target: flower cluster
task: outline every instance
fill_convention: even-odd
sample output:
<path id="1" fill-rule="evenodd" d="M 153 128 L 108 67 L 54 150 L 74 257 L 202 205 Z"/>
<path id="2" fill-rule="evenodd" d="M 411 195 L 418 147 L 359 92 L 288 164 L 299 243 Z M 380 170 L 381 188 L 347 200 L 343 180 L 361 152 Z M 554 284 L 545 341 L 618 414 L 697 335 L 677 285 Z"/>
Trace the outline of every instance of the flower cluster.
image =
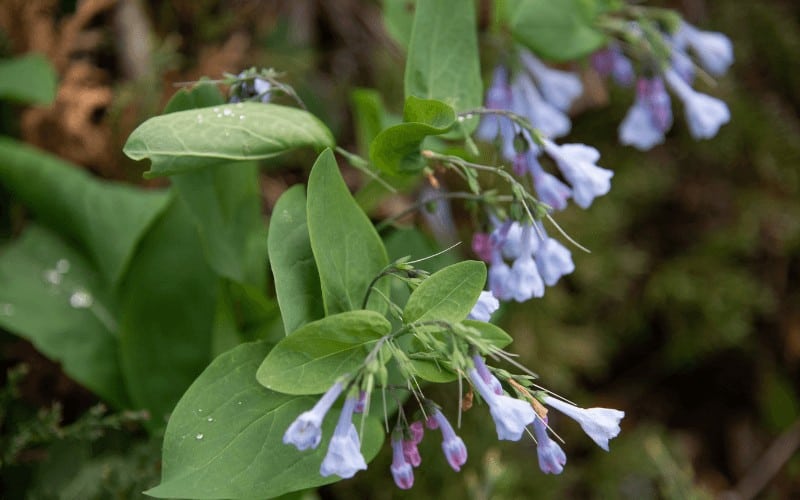
<path id="1" fill-rule="evenodd" d="M 539 465 L 543 473 L 560 474 L 566 463 L 566 455 L 560 445 L 550 438 L 546 405 L 575 420 L 592 440 L 608 452 L 608 441 L 618 435 L 624 412 L 603 408 L 583 409 L 539 391 L 533 392 L 505 372 L 499 372 L 516 395 L 509 394 L 493 369 L 487 365 L 484 357 L 471 346 L 469 359 L 464 360 L 459 372 L 465 373 L 474 390 L 488 407 L 499 440 L 520 441 L 526 434 L 536 440 Z M 401 408 L 397 424 L 391 435 L 392 460 L 390 471 L 397 486 L 402 489 L 411 489 L 414 483 L 414 471 L 422 462 L 418 447 L 424 436 L 426 427 L 430 430 L 440 430 L 442 438 L 441 447 L 445 459 L 453 470 L 459 472 L 468 459 L 467 447 L 436 403 L 419 396 L 421 418 L 408 423 Z M 363 410 L 368 393 L 349 390 L 319 471 L 322 476 L 336 475 L 348 479 L 368 466 L 360 450 L 360 440 L 351 416 L 356 411 Z M 336 381 L 311 409 L 299 415 L 286 431 L 283 438 L 283 443 L 293 445 L 299 450 L 316 449 L 321 441 L 323 419 L 341 394 L 347 390 L 342 381 Z M 491 294 L 483 293 L 470 313 L 470 318 L 488 321 L 499 304 Z"/>
<path id="2" fill-rule="evenodd" d="M 694 139 L 707 139 L 716 135 L 720 127 L 730 120 L 730 113 L 726 103 L 716 98 L 696 91 L 691 87 L 697 72 L 695 63 L 690 55 L 694 55 L 699 67 L 712 76 L 722 76 L 733 62 L 733 48 L 730 40 L 722 33 L 702 31 L 688 23 L 682 21 L 674 35 L 662 33 L 662 40 L 669 52 L 669 59 L 665 61 L 652 60 L 645 61 L 643 74 L 636 80 L 634 102 L 619 127 L 620 142 L 645 151 L 664 141 L 665 134 L 672 126 L 671 100 L 668 89 L 682 102 L 690 133 Z M 596 70 L 603 75 L 611 75 L 619 85 L 630 86 L 635 78 L 633 65 L 617 43 L 612 43 L 591 57 Z M 633 22 L 630 26 L 630 34 L 642 43 L 650 43 L 637 24 Z"/>

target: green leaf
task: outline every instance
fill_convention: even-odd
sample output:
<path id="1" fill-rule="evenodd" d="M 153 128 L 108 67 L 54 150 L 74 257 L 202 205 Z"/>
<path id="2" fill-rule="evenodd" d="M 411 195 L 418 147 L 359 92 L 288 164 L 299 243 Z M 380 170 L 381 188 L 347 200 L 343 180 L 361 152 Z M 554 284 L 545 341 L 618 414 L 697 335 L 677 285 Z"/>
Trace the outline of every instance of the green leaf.
<path id="1" fill-rule="evenodd" d="M 383 0 L 383 19 L 386 30 L 389 34 L 403 49 L 407 49 L 409 45 L 414 18 L 416 0 Z"/>
<path id="2" fill-rule="evenodd" d="M 117 359 L 118 343 L 116 327 L 106 286 L 96 268 L 79 252 L 51 231 L 36 225 L 30 225 L 19 239 L 3 249 L 0 260 L 0 327 L 31 341 L 39 351 L 51 359 L 60 363 L 68 375 L 117 407 L 126 406 L 128 399 Z"/>
<path id="3" fill-rule="evenodd" d="M 264 360 L 257 373 L 257 380 L 268 389 L 288 394 L 316 394 L 324 392 L 342 375 L 352 373 L 361 366 L 370 350 L 379 339 L 391 331 L 391 325 L 382 315 L 373 311 L 360 310 L 336 314 L 303 326 L 279 342 Z"/>
<path id="4" fill-rule="evenodd" d="M 485 283 L 486 277 L 486 268 L 484 263 L 476 261 L 464 261 L 445 268 L 433 274 L 419 285 L 409 298 L 403 314 L 403 319 L 406 324 L 425 321 L 438 320 L 454 323 L 461 321 L 467 316 L 475 304 Z"/>
<path id="5" fill-rule="evenodd" d="M 420 171 L 425 165 L 424 161 L 420 154 L 420 148 L 424 139 L 429 136 L 443 134 L 450 130 L 456 119 L 455 113 L 451 107 L 441 101 L 422 99 L 412 96 L 407 98 L 404 108 L 404 123 L 389 128 L 381 132 L 372 142 L 370 148 L 370 158 L 377 168 L 392 175 L 414 174 Z"/>
<path id="6" fill-rule="evenodd" d="M 477 330 L 481 339 L 498 348 L 503 348 L 507 346 L 513 341 L 512 337 L 499 327 L 491 323 L 474 320 L 465 320 L 461 323 L 466 327 Z"/>
<path id="7" fill-rule="evenodd" d="M 172 176 L 173 188 L 187 205 L 197 226 L 209 262 L 217 273 L 238 282 L 262 283 L 266 260 L 261 256 L 261 265 L 256 268 L 256 276 L 247 276 L 245 268 L 246 254 L 251 240 L 259 237 L 258 233 L 266 233 L 266 228 L 260 214 L 260 193 L 258 185 L 258 166 L 254 161 L 236 163 L 231 162 Z M 223 97 L 215 85 L 202 83 L 191 90 L 183 89 L 176 93 L 164 109 L 166 114 L 197 108 L 211 107 L 225 103 Z"/>
<path id="8" fill-rule="evenodd" d="M 31 53 L 17 58 L 0 60 L 0 99 L 7 99 L 24 103 L 47 104 L 52 103 L 56 95 L 57 78 L 54 68 L 48 59 L 40 54 Z"/>
<path id="9" fill-rule="evenodd" d="M 373 89 L 360 88 L 354 90 L 350 96 L 351 106 L 358 147 L 359 151 L 363 154 L 367 154 L 372 141 L 386 126 L 387 119 L 380 93 Z"/>
<path id="10" fill-rule="evenodd" d="M 602 31 L 595 26 L 596 16 L 603 11 L 598 7 L 595 1 L 575 0 L 520 0 L 510 15 L 510 25 L 514 38 L 541 57 L 555 61 L 566 61 L 581 58 L 598 49 L 606 43 L 606 37 Z"/>
<path id="11" fill-rule="evenodd" d="M 120 306 L 121 359 L 126 382 L 135 407 L 148 409 L 153 416 L 152 422 L 157 428 L 162 425 L 164 415 L 171 411 L 183 392 L 211 359 L 212 340 L 219 279 L 206 262 L 199 237 L 187 209 L 179 199 L 175 199 L 168 209 L 143 239 L 126 275 L 120 286 Z"/>
<path id="12" fill-rule="evenodd" d="M 282 443 L 282 436 L 293 420 L 316 403 L 316 398 L 284 395 L 269 391 L 257 384 L 254 375 L 259 364 L 269 350 L 269 343 L 242 344 L 213 361 L 182 397 L 170 419 L 164 440 L 161 484 L 147 491 L 147 495 L 159 498 L 184 498 L 207 499 L 232 498 L 272 498 L 288 492 L 339 481 L 338 476 L 322 477 L 318 471 L 327 449 L 326 444 L 332 434 L 339 411 L 333 408 L 326 417 L 323 426 L 323 442 L 316 450 L 303 452 Z M 374 457 L 382 445 L 383 431 L 377 418 L 367 418 L 364 427 L 362 451 L 367 462 Z"/>
<path id="13" fill-rule="evenodd" d="M 152 161 L 151 170 L 146 173 L 146 177 L 164 176 L 206 167 L 231 160 L 254 160 L 272 157 L 296 148 L 311 147 L 318 149 L 335 146 L 335 142 L 330 130 L 312 114 L 299 109 L 279 105 L 247 102 L 177 112 L 152 118 L 144 122 L 131 134 L 124 148 L 124 153 L 134 160 L 148 158 Z"/>
<path id="14" fill-rule="evenodd" d="M 306 218 L 306 199 L 303 185 L 297 185 L 284 192 L 278 200 L 273 211 L 268 239 L 269 256 L 278 301 L 285 330 L 287 335 L 308 322 L 322 318 L 324 314 L 319 278 L 310 243 Z"/>
<path id="15" fill-rule="evenodd" d="M 140 238 L 167 205 L 169 197 L 165 192 L 139 190 L 128 186 L 97 180 L 79 168 L 50 155 L 7 138 L 0 137 L 0 182 L 20 201 L 32 210 L 39 221 L 51 227 L 65 237 L 77 242 L 81 248 L 89 255 L 109 283 L 114 284 L 121 278 Z"/>
<path id="16" fill-rule="evenodd" d="M 478 107 L 482 101 L 482 86 L 476 30 L 474 3 L 461 0 L 418 0 L 409 45 L 404 80 L 406 97 L 415 96 L 427 99 L 434 99 L 445 102 L 458 112 Z"/>
<path id="17" fill-rule="evenodd" d="M 326 315 L 361 308 L 369 285 L 388 265 L 388 258 L 384 246 L 373 225 L 354 200 L 342 178 L 333 154 L 329 149 L 319 156 L 312 169 L 308 184 L 307 214 L 309 235 L 319 275 Z M 377 310 L 385 310 L 384 303 L 378 295 L 388 293 L 389 281 L 383 278 L 375 286 L 380 293 L 371 293 L 369 305 Z"/>

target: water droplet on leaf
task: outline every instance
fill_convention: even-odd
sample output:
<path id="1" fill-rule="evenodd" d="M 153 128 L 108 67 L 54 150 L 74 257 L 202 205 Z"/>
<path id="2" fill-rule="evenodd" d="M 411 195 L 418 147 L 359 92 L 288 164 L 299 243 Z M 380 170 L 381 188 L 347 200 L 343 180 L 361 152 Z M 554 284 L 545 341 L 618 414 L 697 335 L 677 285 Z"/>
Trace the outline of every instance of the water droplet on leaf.
<path id="1" fill-rule="evenodd" d="M 58 273 L 63 274 L 67 273 L 70 269 L 70 262 L 66 259 L 61 258 L 57 262 L 55 268 Z"/>
<path id="2" fill-rule="evenodd" d="M 229 108 L 225 108 L 227 109 L 224 109 L 223 114 L 226 116 L 230 116 L 234 113 Z"/>
<path id="3" fill-rule="evenodd" d="M 0 315 L 7 316 L 13 316 L 14 312 L 14 308 L 13 304 L 7 303 L 3 303 L 5 304 L 0 304 Z"/>
<path id="4" fill-rule="evenodd" d="M 44 270 L 43 277 L 44 281 L 53 285 L 57 285 L 61 283 L 62 279 L 62 274 L 57 271 L 58 270 L 52 269 Z"/>
<path id="5" fill-rule="evenodd" d="M 84 290 L 79 289 L 72 293 L 69 299 L 70 306 L 74 308 L 79 309 L 88 308 L 92 306 L 93 302 L 93 298 L 91 294 Z"/>
<path id="6" fill-rule="evenodd" d="M 202 440 L 204 438 L 204 434 L 200 433 L 199 433 L 194 437 L 198 440 Z"/>
<path id="7" fill-rule="evenodd" d="M 212 417 L 208 417 L 207 420 L 209 422 L 213 422 L 214 420 L 214 418 Z"/>

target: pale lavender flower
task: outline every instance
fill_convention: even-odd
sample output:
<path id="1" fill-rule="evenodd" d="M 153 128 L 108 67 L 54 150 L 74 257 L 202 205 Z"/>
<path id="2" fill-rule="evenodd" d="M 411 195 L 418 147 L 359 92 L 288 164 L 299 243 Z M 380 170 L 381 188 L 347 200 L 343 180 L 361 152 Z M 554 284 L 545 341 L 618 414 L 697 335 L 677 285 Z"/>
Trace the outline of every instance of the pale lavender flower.
<path id="1" fill-rule="evenodd" d="M 414 481 L 414 475 L 412 465 L 406 461 L 403 448 L 403 442 L 400 433 L 395 433 L 392 438 L 391 444 L 393 451 L 393 460 L 390 469 L 396 484 L 400 489 L 406 490 L 412 488 Z"/>
<path id="2" fill-rule="evenodd" d="M 535 190 L 540 200 L 556 210 L 562 210 L 566 208 L 568 200 L 572 193 L 571 189 L 552 174 L 545 172 L 538 160 L 534 155 L 528 159 L 529 170 L 533 179 Z"/>
<path id="3" fill-rule="evenodd" d="M 527 50 L 520 50 L 520 56 L 521 62 L 534 77 L 545 100 L 562 111 L 568 111 L 574 101 L 583 93 L 583 86 L 579 77 L 575 73 L 555 69 L 547 66 Z"/>
<path id="4" fill-rule="evenodd" d="M 472 243 L 472 250 L 480 259 L 486 262 L 491 262 L 493 251 L 493 246 L 491 236 L 486 233 L 477 232 L 473 234 Z"/>
<path id="5" fill-rule="evenodd" d="M 691 48 L 699 60 L 701 66 L 713 75 L 719 76 L 725 73 L 733 62 L 734 57 L 732 41 L 725 35 L 718 32 L 703 31 L 683 21 L 675 38 L 677 47 L 687 46 Z"/>
<path id="6" fill-rule="evenodd" d="M 414 467 L 418 467 L 421 462 L 421 456 L 420 456 L 417 444 L 412 440 L 403 440 L 402 445 L 403 453 L 406 461 Z"/>
<path id="7" fill-rule="evenodd" d="M 461 438 L 456 435 L 452 427 L 440 410 L 435 409 L 431 417 L 437 427 L 441 430 L 443 438 L 442 447 L 445 456 L 449 464 L 456 472 L 460 471 L 461 466 L 463 466 L 467 459 L 467 450 Z"/>
<path id="8" fill-rule="evenodd" d="M 609 449 L 608 441 L 617 436 L 621 429 L 619 424 L 625 413 L 616 409 L 598 408 L 594 408 L 584 409 L 570 404 L 550 396 L 544 396 L 544 403 L 554 408 L 577 422 L 588 436 L 599 446 L 607 452 Z"/>
<path id="9" fill-rule="evenodd" d="M 354 410 L 354 413 L 363 413 L 366 407 L 367 399 L 367 391 L 360 391 Z"/>
<path id="10" fill-rule="evenodd" d="M 295 419 L 286 431 L 283 437 L 283 444 L 293 444 L 297 449 L 302 451 L 311 448 L 315 448 L 319 445 L 321 438 L 321 424 L 326 414 L 339 396 L 343 389 L 342 382 L 335 382 L 328 390 L 318 401 L 312 409 L 301 414 Z"/>
<path id="11" fill-rule="evenodd" d="M 488 322 L 491 320 L 491 316 L 499 307 L 499 302 L 490 291 L 482 291 L 476 303 L 469 314 L 468 319 Z"/>
<path id="12" fill-rule="evenodd" d="M 611 42 L 607 47 L 596 52 L 592 55 L 591 60 L 592 65 L 599 74 L 603 76 L 607 76 L 611 75 L 617 84 L 621 86 L 627 87 L 633 84 L 635 77 L 635 72 L 632 63 L 624 54 L 618 44 Z"/>
<path id="13" fill-rule="evenodd" d="M 664 73 L 667 82 L 683 103 L 687 121 L 691 135 L 696 139 L 707 139 L 716 135 L 720 127 L 730 120 L 730 111 L 724 102 L 716 98 L 696 91 L 689 86 L 675 71 L 669 69 Z"/>
<path id="14" fill-rule="evenodd" d="M 476 354 L 472 356 L 472 358 L 476 369 L 481 378 L 495 394 L 502 395 L 503 391 L 501 383 L 490 371 L 485 363 L 484 359 L 480 355 Z"/>
<path id="15" fill-rule="evenodd" d="M 650 79 L 641 78 L 637 83 L 636 99 L 619 128 L 620 143 L 627 145 L 631 145 L 641 150 L 647 150 L 664 141 L 664 134 L 670 127 L 672 123 L 671 101 L 661 78 L 657 77 Z"/>
<path id="16" fill-rule="evenodd" d="M 581 144 L 571 144 L 557 145 L 550 140 L 544 139 L 545 152 L 552 157 L 556 162 L 564 176 L 571 185 L 573 197 L 577 205 L 583 208 L 588 208 L 595 197 L 608 193 L 611 185 L 610 180 L 613 175 L 612 171 L 598 166 L 596 163 L 600 156 L 599 152 L 595 148 Z"/>
<path id="17" fill-rule="evenodd" d="M 489 287 L 493 295 L 500 300 L 506 301 L 512 299 L 508 284 L 509 278 L 511 274 L 511 268 L 505 263 L 499 250 L 495 249 L 489 269 L 488 276 Z"/>
<path id="18" fill-rule="evenodd" d="M 542 132 L 545 136 L 555 138 L 568 134 L 571 128 L 571 123 L 568 116 L 543 98 L 528 75 L 519 72 L 512 80 L 512 104 L 511 109 L 516 113 L 528 119 L 532 125 Z M 509 160 L 514 160 L 513 155 Z"/>
<path id="19" fill-rule="evenodd" d="M 533 423 L 534 434 L 537 442 L 537 452 L 540 469 L 547 474 L 560 474 L 563 470 L 566 460 L 566 455 L 562 448 L 554 441 L 550 438 L 547 432 L 546 421 L 537 416 Z"/>
<path id="20" fill-rule="evenodd" d="M 517 302 L 522 302 L 526 301 L 532 297 L 542 297 L 544 294 L 544 284 L 540 275 L 533 257 L 533 253 L 539 247 L 539 239 L 532 227 L 530 224 L 522 226 L 521 238 L 522 244 L 520 254 L 513 263 L 511 269 L 511 274 L 507 282 L 512 296 Z"/>
<path id="21" fill-rule="evenodd" d="M 572 273 L 575 268 L 570 251 L 555 239 L 545 236 L 536 255 L 536 263 L 543 280 L 547 286 L 554 286 L 562 276 Z"/>
<path id="22" fill-rule="evenodd" d="M 671 59 L 672 69 L 676 71 L 682 79 L 688 83 L 692 83 L 695 76 L 695 66 L 693 62 L 686 52 L 675 44 L 673 44 L 671 52 Z"/>
<path id="23" fill-rule="evenodd" d="M 412 441 L 416 444 L 420 443 L 424 436 L 424 427 L 421 421 L 416 421 L 409 425 L 409 430 L 411 435 Z"/>
<path id="24" fill-rule="evenodd" d="M 468 374 L 473 384 L 489 407 L 491 415 L 495 423 L 498 439 L 516 441 L 520 440 L 526 426 L 536 418 L 536 414 L 529 402 L 503 395 L 496 394 L 484 381 L 475 368 L 469 370 Z"/>
<path id="25" fill-rule="evenodd" d="M 501 143 L 501 149 L 504 157 L 511 159 L 515 153 L 514 148 L 515 129 L 511 119 L 493 114 L 487 114 L 482 116 L 480 123 L 476 131 L 476 137 L 483 141 L 488 142 L 494 141 L 499 136 Z M 512 99 L 511 88 L 508 82 L 508 71 L 502 66 L 497 66 L 494 70 L 492 82 L 486 93 L 485 106 L 490 109 L 509 110 L 512 105 Z"/>
<path id="26" fill-rule="evenodd" d="M 360 443 L 357 431 L 351 420 L 357 399 L 348 397 L 343 407 L 333 435 L 330 441 L 329 448 L 320 468 L 320 474 L 324 477 L 335 475 L 344 478 L 353 477 L 358 470 L 366 470 L 367 466 L 364 458 L 360 450 Z"/>

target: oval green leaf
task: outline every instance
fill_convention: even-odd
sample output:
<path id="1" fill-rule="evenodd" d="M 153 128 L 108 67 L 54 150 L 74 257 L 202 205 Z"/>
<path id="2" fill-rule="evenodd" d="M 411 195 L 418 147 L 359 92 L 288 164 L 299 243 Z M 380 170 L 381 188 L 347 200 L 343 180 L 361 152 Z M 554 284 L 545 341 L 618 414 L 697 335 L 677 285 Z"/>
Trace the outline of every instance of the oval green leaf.
<path id="1" fill-rule="evenodd" d="M 433 274 L 419 285 L 409 298 L 403 314 L 403 319 L 406 324 L 417 322 L 436 320 L 454 323 L 461 321 L 467 316 L 476 302 L 485 283 L 486 277 L 486 268 L 484 263 L 476 261 L 464 261 L 445 268 Z"/>
<path id="2" fill-rule="evenodd" d="M 333 315 L 305 325 L 279 342 L 264 360 L 257 373 L 257 381 L 268 389 L 287 394 L 303 395 L 323 393 L 342 375 L 352 373 L 361 366 L 370 350 L 379 339 L 391 331 L 391 325 L 382 315 L 374 311 L 358 310 Z"/>
<path id="3" fill-rule="evenodd" d="M 232 498 L 272 498 L 288 492 L 335 482 L 341 479 L 335 476 L 324 478 L 319 473 L 320 464 L 327 450 L 326 444 L 333 432 L 339 411 L 332 408 L 323 423 L 323 442 L 316 450 L 303 452 L 282 443 L 283 433 L 297 416 L 315 405 L 316 398 L 290 396 L 269 391 L 257 384 L 255 377 L 256 369 L 269 350 L 269 344 L 262 342 L 241 345 L 216 358 L 195 381 L 183 396 L 172 414 L 164 436 L 161 484 L 147 491 L 147 495 L 159 498 L 184 498 L 207 499 Z M 383 432 L 378 418 L 367 418 L 364 427 L 362 452 L 368 462 L 374 457 L 382 446 Z"/>
<path id="4" fill-rule="evenodd" d="M 176 112 L 152 118 L 144 122 L 131 134 L 124 148 L 124 153 L 134 160 L 148 158 L 152 161 L 151 170 L 146 173 L 146 177 L 164 176 L 205 167 L 229 160 L 251 160 L 268 158 L 296 148 L 311 147 L 318 149 L 335 146 L 335 141 L 329 129 L 313 115 L 304 110 L 273 104 L 253 103 L 247 102 Z"/>

